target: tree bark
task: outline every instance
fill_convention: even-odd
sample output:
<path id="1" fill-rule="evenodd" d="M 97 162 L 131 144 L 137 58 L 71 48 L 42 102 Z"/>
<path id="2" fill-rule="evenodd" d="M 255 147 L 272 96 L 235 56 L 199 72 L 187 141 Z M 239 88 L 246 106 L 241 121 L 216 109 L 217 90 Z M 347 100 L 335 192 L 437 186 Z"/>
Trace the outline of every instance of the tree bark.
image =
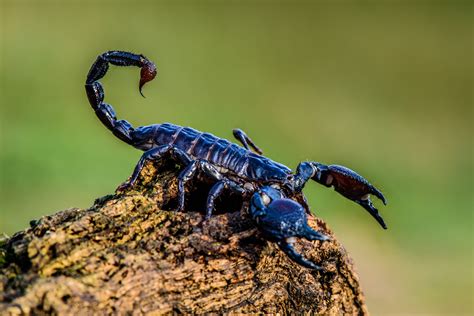
<path id="1" fill-rule="evenodd" d="M 297 247 L 306 257 L 323 267 L 325 271 L 312 271 L 294 263 L 272 243 L 265 241 L 249 219 L 238 197 L 226 197 L 217 206 L 226 212 L 215 214 L 209 221 L 203 221 L 204 194 L 210 184 L 196 181 L 192 183 L 185 212 L 175 212 L 177 189 L 177 167 L 171 164 L 158 166 L 149 163 L 143 171 L 134 189 L 97 199 L 90 209 L 72 208 L 31 222 L 31 227 L 14 235 L 0 246 L 0 314 L 132 314 L 227 313 L 338 314 L 368 314 L 353 265 L 345 250 L 322 220 L 310 217 L 310 225 L 334 239 L 327 242 L 299 240 Z"/>

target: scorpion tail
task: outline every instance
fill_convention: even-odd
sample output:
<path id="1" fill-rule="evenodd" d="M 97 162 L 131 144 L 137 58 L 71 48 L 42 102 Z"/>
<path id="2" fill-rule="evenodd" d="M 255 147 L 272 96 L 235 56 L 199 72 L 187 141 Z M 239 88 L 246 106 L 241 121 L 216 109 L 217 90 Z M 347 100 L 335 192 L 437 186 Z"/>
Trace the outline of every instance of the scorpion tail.
<path id="1" fill-rule="evenodd" d="M 139 91 L 143 97 L 142 88 L 146 83 L 154 79 L 157 73 L 156 66 L 144 56 L 122 51 L 108 51 L 98 56 L 88 73 L 85 85 L 86 92 L 90 103 L 96 114 L 103 124 L 119 138 L 129 144 L 134 145 L 133 137 L 130 135 L 134 130 L 130 123 L 124 120 L 117 120 L 115 112 L 112 106 L 103 102 L 104 98 L 104 90 L 99 80 L 104 77 L 108 70 L 110 64 L 120 66 L 135 66 L 141 68 L 141 72 L 139 84 Z"/>

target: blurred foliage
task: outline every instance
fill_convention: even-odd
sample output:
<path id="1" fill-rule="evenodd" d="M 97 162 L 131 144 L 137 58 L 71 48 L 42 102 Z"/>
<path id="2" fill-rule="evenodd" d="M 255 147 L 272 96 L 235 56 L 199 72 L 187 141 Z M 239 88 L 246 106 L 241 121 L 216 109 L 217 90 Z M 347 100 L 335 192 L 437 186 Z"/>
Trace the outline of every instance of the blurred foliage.
<path id="1" fill-rule="evenodd" d="M 358 267 L 370 310 L 376 315 L 416 313 L 435 314 L 473 314 L 472 206 L 473 6 L 453 1 L 444 3 L 398 1 L 368 4 L 343 2 L 337 4 L 257 1 L 186 3 L 79 1 L 64 2 L 32 1 L 2 1 L 0 9 L 1 80 L 0 179 L 0 232 L 11 234 L 28 226 L 30 220 L 71 206 L 88 207 L 96 197 L 110 193 L 129 176 L 141 153 L 114 138 L 101 124 L 88 105 L 83 86 L 86 73 L 97 55 L 105 50 L 118 49 L 143 53 L 159 66 L 159 77 L 145 88 L 146 100 L 140 97 L 137 90 L 138 69 L 112 68 L 104 80 L 107 102 L 113 104 L 119 115 L 137 126 L 167 121 L 196 128 L 229 138 L 233 127 L 243 128 L 270 157 L 293 167 L 305 159 L 345 165 L 363 174 L 386 194 L 390 204 L 380 209 L 390 228 L 385 232 L 358 206 L 327 189 L 310 183 L 305 189 L 310 203 L 319 216 L 325 219 L 347 246 Z"/>

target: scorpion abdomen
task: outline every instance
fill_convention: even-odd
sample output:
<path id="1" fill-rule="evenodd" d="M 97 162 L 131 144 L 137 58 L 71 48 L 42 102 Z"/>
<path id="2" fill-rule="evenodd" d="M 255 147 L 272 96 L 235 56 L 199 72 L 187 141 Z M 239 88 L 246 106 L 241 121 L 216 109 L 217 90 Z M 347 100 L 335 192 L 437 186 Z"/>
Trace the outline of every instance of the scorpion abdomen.
<path id="1" fill-rule="evenodd" d="M 199 159 L 207 161 L 218 167 L 219 167 L 238 176 L 247 178 L 253 180 L 282 182 L 286 180 L 291 171 L 290 169 L 283 165 L 275 162 L 268 158 L 254 153 L 225 139 L 220 138 L 212 134 L 201 132 L 189 127 L 184 127 L 169 123 L 152 125 L 139 127 L 132 132 L 135 143 L 135 147 L 145 151 L 158 146 L 169 145 L 178 148 L 189 155 L 194 159 Z"/>

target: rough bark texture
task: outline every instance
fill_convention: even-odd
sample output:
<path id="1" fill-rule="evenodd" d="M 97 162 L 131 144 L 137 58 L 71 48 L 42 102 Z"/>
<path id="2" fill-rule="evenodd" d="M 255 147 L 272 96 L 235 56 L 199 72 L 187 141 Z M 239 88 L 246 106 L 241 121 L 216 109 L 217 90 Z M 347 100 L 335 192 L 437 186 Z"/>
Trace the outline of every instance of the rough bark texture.
<path id="1" fill-rule="evenodd" d="M 334 238 L 329 242 L 312 242 L 301 240 L 297 248 L 308 258 L 324 267 L 324 272 L 311 271 L 292 262 L 273 244 L 264 240 L 246 216 L 245 209 L 236 207 L 241 201 L 237 198 L 227 198 L 217 207 L 228 211 L 214 216 L 204 223 L 202 212 L 198 212 L 204 205 L 203 193 L 209 185 L 195 182 L 189 202 L 185 213 L 175 212 L 177 185 L 175 166 L 157 166 L 150 164 L 143 171 L 135 190 L 99 198 L 90 209 L 69 209 L 31 222 L 31 228 L 17 233 L 0 246 L 0 314 L 139 314 L 152 312 L 158 314 L 218 312 L 223 313 L 263 313 L 367 314 L 363 296 L 352 263 L 342 245 Z M 328 235 L 334 236 L 322 221 L 310 218 L 311 225 Z"/>

